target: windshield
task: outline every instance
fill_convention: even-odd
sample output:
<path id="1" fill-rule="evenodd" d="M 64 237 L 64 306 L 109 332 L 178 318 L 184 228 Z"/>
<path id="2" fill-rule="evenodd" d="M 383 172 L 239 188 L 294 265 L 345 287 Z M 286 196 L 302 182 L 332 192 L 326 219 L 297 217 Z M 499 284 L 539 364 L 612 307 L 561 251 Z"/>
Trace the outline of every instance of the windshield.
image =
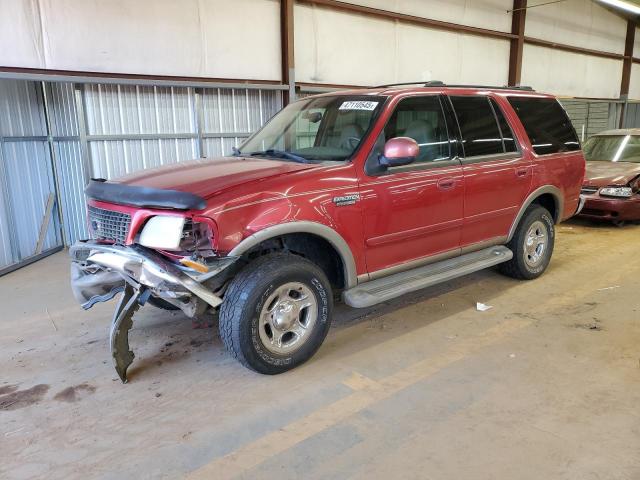
<path id="1" fill-rule="evenodd" d="M 588 139 L 583 146 L 584 157 L 588 161 L 600 161 L 619 162 L 640 163 L 640 136 L 628 135 L 604 135 L 602 136 L 595 136 Z"/>
<path id="2" fill-rule="evenodd" d="M 235 154 L 246 156 L 262 156 L 301 162 L 314 161 L 340 161 L 350 158 L 363 140 L 381 110 L 386 97 L 360 95 L 362 96 L 327 96 L 304 99 L 292 103 L 278 113 L 260 130 L 247 140 Z"/>

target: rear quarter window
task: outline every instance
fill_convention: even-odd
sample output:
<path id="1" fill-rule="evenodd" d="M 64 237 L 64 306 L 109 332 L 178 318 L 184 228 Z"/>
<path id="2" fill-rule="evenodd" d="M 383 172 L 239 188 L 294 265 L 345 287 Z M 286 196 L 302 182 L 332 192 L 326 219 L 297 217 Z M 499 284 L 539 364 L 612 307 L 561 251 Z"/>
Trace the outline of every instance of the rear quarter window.
<path id="1" fill-rule="evenodd" d="M 539 155 L 578 150 L 580 149 L 580 143 L 573 127 L 566 113 L 557 100 L 552 98 L 508 97 L 509 102 L 520 119 L 531 142 L 534 152 Z"/>

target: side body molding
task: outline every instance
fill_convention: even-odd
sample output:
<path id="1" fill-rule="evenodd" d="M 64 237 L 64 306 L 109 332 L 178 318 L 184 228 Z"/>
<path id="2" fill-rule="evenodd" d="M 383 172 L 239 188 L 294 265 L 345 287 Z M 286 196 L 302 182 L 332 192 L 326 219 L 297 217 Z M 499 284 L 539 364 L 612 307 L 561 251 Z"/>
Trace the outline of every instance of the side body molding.
<path id="1" fill-rule="evenodd" d="M 535 199 L 544 194 L 550 194 L 553 196 L 556 206 L 556 215 L 554 219 L 555 223 L 559 223 L 562 218 L 564 207 L 564 199 L 562 191 L 557 187 L 550 185 L 545 185 L 534 190 L 525 200 L 512 224 L 508 235 L 507 242 L 511 240 L 514 234 L 518 224 L 524 214 L 525 210 L 532 204 Z"/>
<path id="2" fill-rule="evenodd" d="M 319 223 L 308 221 L 294 221 L 272 226 L 262 229 L 244 239 L 227 254 L 230 256 L 240 256 L 263 241 L 279 236 L 294 233 L 307 233 L 319 236 L 328 241 L 338 252 L 341 257 L 344 268 L 345 289 L 351 288 L 357 286 L 357 273 L 354 258 L 351 250 L 344 238 L 333 229 L 325 225 Z"/>

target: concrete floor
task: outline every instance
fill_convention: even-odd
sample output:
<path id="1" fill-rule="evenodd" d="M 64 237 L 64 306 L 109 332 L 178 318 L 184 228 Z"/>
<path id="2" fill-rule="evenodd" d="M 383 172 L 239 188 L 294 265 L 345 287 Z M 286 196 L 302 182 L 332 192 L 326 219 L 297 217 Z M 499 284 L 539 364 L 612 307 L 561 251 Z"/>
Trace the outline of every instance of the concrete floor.
<path id="1" fill-rule="evenodd" d="M 120 384 L 112 367 L 108 347 L 108 326 L 114 303 L 101 305 L 86 313 L 75 304 L 68 287 L 68 261 L 64 252 L 0 278 L 0 478 L 227 478 L 490 479 L 640 479 L 640 227 L 613 228 L 574 222 L 560 225 L 552 266 L 540 280 L 520 283 L 489 270 L 365 311 L 340 306 L 332 329 L 322 349 L 307 365 L 278 377 L 259 376 L 243 368 L 224 351 L 215 329 L 194 330 L 184 317 L 147 307 L 138 314 L 131 337 L 136 357 L 128 385 Z M 484 313 L 475 310 L 477 300 L 494 307 Z"/>

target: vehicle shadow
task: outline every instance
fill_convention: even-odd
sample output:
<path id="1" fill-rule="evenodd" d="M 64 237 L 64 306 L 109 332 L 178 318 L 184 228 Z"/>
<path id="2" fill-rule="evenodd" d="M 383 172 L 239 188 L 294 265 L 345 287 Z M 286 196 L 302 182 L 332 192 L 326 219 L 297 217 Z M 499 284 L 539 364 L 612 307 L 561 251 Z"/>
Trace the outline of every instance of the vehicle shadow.
<path id="1" fill-rule="evenodd" d="M 314 361 L 325 358 L 335 361 L 345 356 L 355 354 L 359 351 L 434 323 L 446 320 L 464 311 L 476 308 L 476 301 L 492 305 L 492 300 L 521 282 L 504 276 L 492 269 L 488 269 L 465 276 L 440 285 L 432 286 L 368 308 L 356 309 L 337 301 L 334 307 L 333 324 L 325 343 L 314 357 Z M 167 312 L 148 306 L 137 314 L 131 342 L 132 350 L 140 349 L 129 372 L 129 378 L 151 374 L 154 370 L 163 369 L 168 365 L 183 362 L 189 362 L 191 357 L 196 358 L 192 361 L 213 363 L 214 368 L 244 369 L 225 349 L 219 337 L 217 318 L 211 328 L 194 329 L 189 319 L 179 312 Z M 351 327 L 361 327 L 365 323 L 367 329 L 384 331 L 384 341 L 381 336 L 371 335 L 354 341 Z M 403 316 L 392 315 L 415 304 L 424 304 L 424 314 Z M 442 297 L 453 292 L 460 292 L 456 296 L 445 301 Z"/>
<path id="2" fill-rule="evenodd" d="M 612 230 L 623 230 L 627 229 L 640 228 L 640 221 L 632 222 L 627 222 L 622 225 L 616 225 L 608 221 L 602 220 L 600 221 L 577 217 L 574 217 L 561 224 L 561 227 L 571 226 L 582 227 L 590 229 L 605 230 L 611 229 Z"/>

